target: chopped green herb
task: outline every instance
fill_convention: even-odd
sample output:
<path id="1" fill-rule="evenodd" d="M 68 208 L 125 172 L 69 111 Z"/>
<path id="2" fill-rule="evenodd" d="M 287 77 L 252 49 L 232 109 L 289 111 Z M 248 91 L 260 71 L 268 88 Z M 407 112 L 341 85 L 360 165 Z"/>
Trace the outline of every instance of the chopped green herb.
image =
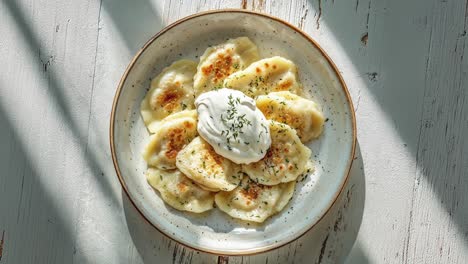
<path id="1" fill-rule="evenodd" d="M 246 118 L 246 114 L 239 115 L 237 107 L 241 102 L 241 98 L 235 97 L 231 94 L 228 97 L 228 108 L 225 113 L 221 114 L 220 117 L 221 121 L 225 124 L 228 129 L 221 131 L 221 135 L 226 137 L 227 144 L 228 150 L 232 150 L 230 144 L 232 139 L 240 144 L 240 140 L 238 139 L 239 135 L 244 133 L 243 128 L 246 126 L 252 126 L 252 122 Z"/>

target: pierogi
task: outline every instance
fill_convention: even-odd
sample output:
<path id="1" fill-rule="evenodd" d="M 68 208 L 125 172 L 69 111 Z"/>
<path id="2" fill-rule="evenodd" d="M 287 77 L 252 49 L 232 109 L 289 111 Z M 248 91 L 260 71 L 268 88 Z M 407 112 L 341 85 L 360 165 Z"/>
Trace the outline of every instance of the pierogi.
<path id="1" fill-rule="evenodd" d="M 302 142 L 307 142 L 319 136 L 322 131 L 325 119 L 317 104 L 311 100 L 306 99 L 287 91 L 281 92 L 273 92 L 266 95 L 262 95 L 257 98 L 256 101 L 257 108 L 264 114 L 267 119 L 271 119 L 288 125 L 295 129 Z"/>
<path id="2" fill-rule="evenodd" d="M 282 183 L 277 185 L 269 186 L 258 184 L 247 177 L 245 177 L 237 188 L 229 192 L 220 192 L 215 195 L 215 202 L 218 208 L 232 217 L 248 221 L 259 222 L 259 223 L 263 222 L 269 217 L 279 212 L 285 207 L 292 197 L 293 195 L 296 182 L 294 181 L 286 183 Z"/>
<path id="3" fill-rule="evenodd" d="M 208 48 L 201 57 L 197 69 L 194 79 L 194 87 L 195 95 L 197 96 L 204 92 L 210 91 L 214 89 L 221 88 L 225 78 L 235 72 L 243 69 L 250 65 L 253 62 L 258 60 L 259 58 L 257 46 L 247 37 L 240 37 L 235 39 L 231 39 L 224 43 Z"/>
<path id="4" fill-rule="evenodd" d="M 298 80 L 297 68 L 293 62 L 282 57 L 277 56 L 260 60 L 253 63 L 245 69 L 237 72 L 225 79 L 224 84 L 225 87 L 241 91 L 248 96 L 253 97 L 278 91 L 289 91 L 296 94 L 302 94 L 302 87 Z"/>
<path id="5" fill-rule="evenodd" d="M 158 126 L 160 121 L 171 114 L 180 111 L 194 109 L 193 78 L 196 72 L 197 63 L 189 60 L 179 60 L 163 70 L 162 72 L 151 81 L 150 89 L 143 100 L 140 108 L 142 117 L 145 124 L 150 132 L 154 133 Z"/>
<path id="6" fill-rule="evenodd" d="M 294 181 L 303 173 L 308 169 L 309 169 L 307 165 L 311 155 L 311 150 L 302 144 L 294 129 L 285 124 L 274 121 L 271 121 L 270 126 L 270 131 L 272 143 L 264 158 L 258 162 L 242 165 L 242 170 L 254 181 L 264 185 L 274 185 L 287 182 Z"/>
<path id="7" fill-rule="evenodd" d="M 146 173 L 147 180 L 150 185 L 159 192 L 163 200 L 168 204 L 174 208 L 183 211 L 187 211 L 195 213 L 200 213 L 213 209 L 214 193 L 202 189 L 178 170 L 161 170 L 154 168 L 149 168 Z"/>
<path id="8" fill-rule="evenodd" d="M 148 165 L 156 167 L 160 169 L 176 169 L 176 157 L 180 150 L 186 145 L 190 143 L 197 134 L 197 114 L 195 110 L 186 110 L 174 114 L 167 117 L 161 121 L 159 126 L 155 131 L 155 133 L 151 136 L 150 141 L 143 151 L 143 156 Z"/>
<path id="9" fill-rule="evenodd" d="M 142 119 L 150 134 L 150 139 L 143 151 L 143 157 L 149 167 L 145 174 L 148 182 L 166 204 L 178 210 L 196 213 L 206 212 L 215 207 L 232 217 L 246 221 L 262 223 L 270 217 L 281 212 L 288 204 L 294 194 L 297 182 L 313 171 L 312 151 L 304 144 L 319 137 L 323 132 L 325 118 L 319 106 L 307 97 L 299 78 L 297 66 L 291 60 L 278 56 L 262 59 L 255 43 L 246 37 L 237 37 L 207 48 L 198 62 L 183 59 L 175 62 L 162 70 L 151 82 L 151 86 L 141 104 Z"/>

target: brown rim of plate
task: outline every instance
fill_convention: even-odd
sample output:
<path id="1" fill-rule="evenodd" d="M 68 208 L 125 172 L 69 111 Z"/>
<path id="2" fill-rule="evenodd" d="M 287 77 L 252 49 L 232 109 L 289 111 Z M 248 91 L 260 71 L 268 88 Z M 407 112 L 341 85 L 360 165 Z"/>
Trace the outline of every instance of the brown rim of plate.
<path id="1" fill-rule="evenodd" d="M 119 180 L 127 196 L 133 205 L 143 218 L 147 222 L 168 238 L 177 242 L 184 246 L 197 251 L 220 256 L 245 256 L 268 252 L 288 244 L 300 238 L 307 233 L 320 222 L 333 206 L 342 192 L 348 181 L 355 153 L 356 141 L 356 124 L 354 107 L 347 87 L 344 80 L 335 64 L 318 43 L 300 29 L 286 21 L 270 15 L 258 12 L 241 9 L 220 9 L 197 13 L 180 19 L 172 23 L 164 28 L 145 43 L 141 49 L 134 56 L 119 82 L 112 106 L 110 122 L 110 146 L 113 163 Z M 262 247 L 251 250 L 247 253 L 239 252 L 224 252 L 213 250 L 197 248 L 186 244 L 184 241 L 174 238 L 168 233 L 164 232 L 158 228 L 145 216 L 132 199 L 125 183 L 121 175 L 120 169 L 118 165 L 117 160 L 114 143 L 114 134 L 115 112 L 122 88 L 130 71 L 143 52 L 159 37 L 172 28 L 184 22 L 194 18 L 217 13 L 242 13 L 259 16 L 277 21 L 285 25 L 299 33 L 318 49 L 328 62 L 338 78 L 345 93 L 350 109 L 353 131 L 353 139 L 351 152 L 345 179 L 343 181 L 340 186 L 339 191 L 335 193 L 333 200 L 325 211 L 316 222 L 301 234 L 294 238 L 278 244 L 273 247 Z"/>

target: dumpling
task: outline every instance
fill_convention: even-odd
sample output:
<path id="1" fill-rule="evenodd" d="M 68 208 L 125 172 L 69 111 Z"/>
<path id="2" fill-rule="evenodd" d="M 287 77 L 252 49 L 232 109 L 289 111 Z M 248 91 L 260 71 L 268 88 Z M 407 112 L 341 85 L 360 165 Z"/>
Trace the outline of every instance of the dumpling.
<path id="1" fill-rule="evenodd" d="M 259 110 L 264 114 L 267 119 L 271 119 L 288 125 L 295 129 L 296 129 L 298 135 L 302 142 L 306 142 L 318 137 L 322 132 L 324 121 L 324 117 L 317 104 L 314 102 L 291 93 L 287 91 L 282 92 L 274 92 L 267 95 L 259 96 L 256 100 L 256 104 Z"/>
<path id="2" fill-rule="evenodd" d="M 219 189 L 209 188 L 198 183 L 197 184 L 198 186 L 203 189 L 207 191 L 214 192 L 219 192 Z"/>
<path id="3" fill-rule="evenodd" d="M 143 157 L 149 165 L 162 169 L 176 169 L 176 157 L 180 150 L 197 136 L 197 114 L 196 110 L 187 110 L 170 115 L 162 120 L 159 124 L 158 128 L 154 131 L 156 133 L 150 137 L 150 141 L 143 151 Z"/>
<path id="4" fill-rule="evenodd" d="M 182 171 L 185 175 L 204 187 L 209 190 L 218 191 L 222 190 L 229 191 L 235 188 L 239 183 L 243 175 L 240 165 L 238 165 L 216 153 L 212 147 L 200 137 L 196 137 L 193 141 L 181 150 L 177 156 L 176 165 L 178 169 Z"/>
<path id="5" fill-rule="evenodd" d="M 152 80 L 150 89 L 141 103 L 141 113 L 144 122 L 150 132 L 152 133 L 157 129 L 159 121 L 172 113 L 178 112 L 187 109 L 194 109 L 193 78 L 196 72 L 197 63 L 189 60 L 179 60 L 163 70 L 159 75 Z"/>
<path id="6" fill-rule="evenodd" d="M 165 171 L 154 168 L 149 168 L 146 173 L 146 177 L 149 184 L 158 191 L 165 202 L 177 210 L 193 212 L 194 213 L 201 213 L 209 210 L 213 208 L 214 194 L 208 191 L 202 189 L 178 170 Z"/>
<path id="7" fill-rule="evenodd" d="M 291 61 L 279 56 L 263 59 L 253 63 L 244 70 L 234 73 L 224 80 L 224 85 L 225 87 L 241 91 L 250 97 L 254 97 L 276 91 L 289 91 L 293 93 L 300 94 L 302 93 L 302 88 L 299 82 L 296 65 Z"/>
<path id="8" fill-rule="evenodd" d="M 204 92 L 212 90 L 217 88 L 221 88 L 225 78 L 234 72 L 244 69 L 253 62 L 259 59 L 258 51 L 256 46 L 248 37 L 240 37 L 235 39 L 231 39 L 224 43 L 208 48 L 201 57 L 194 79 L 194 88 L 196 96 Z"/>
<path id="9" fill-rule="evenodd" d="M 294 129 L 285 124 L 273 121 L 270 124 L 271 145 L 263 159 L 255 163 L 245 164 L 242 165 L 242 170 L 254 181 L 264 185 L 274 185 L 286 182 L 294 181 L 302 174 L 309 169 L 309 161 L 311 154 L 311 150 L 302 144 Z"/>
<path id="10" fill-rule="evenodd" d="M 294 181 L 273 186 L 267 186 L 258 184 L 246 177 L 245 176 L 239 187 L 229 192 L 220 192 L 215 195 L 215 202 L 218 208 L 232 217 L 248 221 L 258 222 L 260 223 L 265 221 L 269 217 L 281 211 L 291 199 L 295 189 L 296 182 Z"/>

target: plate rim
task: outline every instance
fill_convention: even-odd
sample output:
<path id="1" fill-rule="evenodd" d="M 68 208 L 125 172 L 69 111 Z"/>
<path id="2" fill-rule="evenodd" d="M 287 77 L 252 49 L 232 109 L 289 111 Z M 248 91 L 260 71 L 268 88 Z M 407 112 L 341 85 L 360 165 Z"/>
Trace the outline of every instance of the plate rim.
<path id="1" fill-rule="evenodd" d="M 114 97 L 111 110 L 109 134 L 111 155 L 115 171 L 118 179 L 127 197 L 137 211 L 143 218 L 149 224 L 166 237 L 184 246 L 194 250 L 214 255 L 223 256 L 245 256 L 268 252 L 279 248 L 295 241 L 302 237 L 317 225 L 325 217 L 336 202 L 339 196 L 343 191 L 348 181 L 355 154 L 357 137 L 357 133 L 355 111 L 351 97 L 347 86 L 335 63 L 318 43 L 303 30 L 288 22 L 272 15 L 260 12 L 242 9 L 229 9 L 219 9 L 200 12 L 181 18 L 166 26 L 152 37 L 138 50 L 129 63 L 118 84 Z M 300 34 L 316 47 L 329 64 L 336 75 L 346 96 L 352 124 L 352 145 L 346 170 L 346 175 L 340 183 L 340 186 L 327 206 L 327 208 L 315 223 L 314 223 L 303 232 L 293 237 L 277 243 L 272 246 L 264 246 L 251 249 L 247 252 L 241 251 L 236 252 L 215 250 L 203 247 L 197 247 L 189 245 L 186 242 L 171 236 L 170 232 L 165 232 L 161 230 L 147 218 L 133 200 L 121 173 L 116 154 L 114 136 L 115 131 L 114 127 L 116 114 L 115 114 L 121 92 L 129 74 L 136 62 L 147 48 L 162 35 L 174 27 L 184 22 L 198 17 L 215 14 L 220 14 L 223 13 L 240 13 L 258 16 L 271 19 L 283 24 Z"/>

